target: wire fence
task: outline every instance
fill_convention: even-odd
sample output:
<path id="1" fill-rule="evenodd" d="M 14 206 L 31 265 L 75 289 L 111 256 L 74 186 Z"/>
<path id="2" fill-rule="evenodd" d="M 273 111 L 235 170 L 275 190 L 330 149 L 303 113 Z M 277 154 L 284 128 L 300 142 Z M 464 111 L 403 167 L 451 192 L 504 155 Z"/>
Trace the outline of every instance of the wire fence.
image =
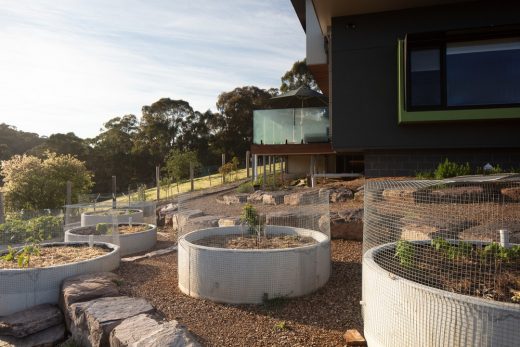
<path id="1" fill-rule="evenodd" d="M 363 307 L 365 336 L 369 345 L 382 346 L 516 346 L 520 340 L 520 183 L 519 177 L 505 175 L 468 177 L 440 181 L 426 180 L 370 182 L 365 188 L 364 240 L 363 249 Z"/>

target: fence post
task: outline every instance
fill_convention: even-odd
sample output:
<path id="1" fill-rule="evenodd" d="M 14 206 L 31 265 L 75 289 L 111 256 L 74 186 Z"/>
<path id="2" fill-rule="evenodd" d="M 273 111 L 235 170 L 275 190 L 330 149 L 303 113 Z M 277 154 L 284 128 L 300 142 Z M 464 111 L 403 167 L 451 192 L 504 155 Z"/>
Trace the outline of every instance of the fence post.
<path id="1" fill-rule="evenodd" d="M 272 186 L 275 187 L 276 185 L 276 156 L 273 156 L 272 160 L 273 164 L 273 182 Z"/>
<path id="2" fill-rule="evenodd" d="M 210 188 L 212 186 L 211 173 L 210 169 L 208 167 L 208 174 L 209 178 Z"/>
<path id="3" fill-rule="evenodd" d="M 160 199 L 160 166 L 156 166 L 156 200 L 159 201 Z"/>
<path id="4" fill-rule="evenodd" d="M 263 176 L 262 189 L 265 190 L 266 180 L 267 180 L 266 165 L 266 156 L 264 155 L 262 156 L 263 172 Z"/>
<path id="5" fill-rule="evenodd" d="M 117 205 L 116 200 L 117 189 L 116 186 L 116 177 L 114 174 L 112 177 L 112 208 L 115 209 Z"/>
<path id="6" fill-rule="evenodd" d="M 0 192 L 0 224 L 6 223 L 5 222 L 5 216 L 4 199 L 4 193 L 2 192 Z"/>
<path id="7" fill-rule="evenodd" d="M 67 205 L 71 205 L 72 201 L 71 196 L 72 198 L 72 183 L 71 181 L 67 181 L 66 186 L 66 203 Z"/>
<path id="8" fill-rule="evenodd" d="M 250 151 L 246 151 L 246 177 L 249 178 L 250 176 L 249 168 L 250 166 Z"/>
<path id="9" fill-rule="evenodd" d="M 269 170 L 270 175 L 272 172 L 272 156 L 268 156 Z"/>
<path id="10" fill-rule="evenodd" d="M 190 177 L 191 191 L 194 191 L 194 166 L 192 162 L 190 162 L 190 169 L 189 167 L 190 173 L 189 171 Z"/>
<path id="11" fill-rule="evenodd" d="M 222 156 L 222 166 L 224 166 L 226 162 L 225 155 L 225 153 L 223 153 Z M 225 182 L 225 177 L 223 172 L 222 174 L 222 184 L 226 183 Z"/>

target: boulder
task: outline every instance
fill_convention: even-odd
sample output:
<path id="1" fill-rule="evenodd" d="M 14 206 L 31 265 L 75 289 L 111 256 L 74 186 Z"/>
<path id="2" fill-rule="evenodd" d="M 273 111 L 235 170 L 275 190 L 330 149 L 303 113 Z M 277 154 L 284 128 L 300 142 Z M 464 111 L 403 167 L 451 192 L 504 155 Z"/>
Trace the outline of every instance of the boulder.
<path id="1" fill-rule="evenodd" d="M 290 194 L 284 196 L 284 204 L 294 206 L 305 205 L 319 202 L 319 191 L 313 190 L 307 190 Z"/>
<path id="2" fill-rule="evenodd" d="M 363 216 L 364 212 L 362 208 L 352 208 L 341 211 L 337 213 L 331 213 L 330 220 L 330 230 L 331 238 L 338 239 L 342 239 L 358 241 L 363 241 Z"/>
<path id="3" fill-rule="evenodd" d="M 364 189 L 360 190 L 355 193 L 354 194 L 354 201 L 359 202 L 364 202 Z"/>
<path id="4" fill-rule="evenodd" d="M 329 200 L 331 203 L 344 202 L 346 201 L 354 198 L 354 192 L 349 189 L 345 188 L 338 188 L 331 191 L 329 196 Z"/>
<path id="5" fill-rule="evenodd" d="M 193 210 L 185 210 L 175 213 L 172 217 L 172 227 L 173 231 L 179 231 L 183 230 L 184 227 L 187 222 L 191 219 L 203 216 L 203 212 L 200 210 L 197 209 Z"/>
<path id="6" fill-rule="evenodd" d="M 505 229 L 509 231 L 509 242 L 512 243 L 520 244 L 520 221 L 512 220 L 499 220 L 501 221 L 486 222 L 466 229 L 459 233 L 458 237 L 463 240 L 470 241 L 499 242 L 500 238 L 500 229 Z"/>
<path id="7" fill-rule="evenodd" d="M 73 339 L 81 345 L 98 347 L 101 346 L 108 346 L 110 333 L 117 326 L 125 319 L 146 313 L 154 313 L 154 308 L 146 300 L 138 298 L 132 298 L 124 296 L 114 297 L 101 298 L 86 302 L 75 303 L 70 306 L 72 324 L 70 329 Z"/>
<path id="8" fill-rule="evenodd" d="M 241 220 L 240 217 L 224 217 L 219 219 L 218 224 L 219 227 L 226 227 L 239 225 L 241 224 Z"/>
<path id="9" fill-rule="evenodd" d="M 501 190 L 501 194 L 507 199 L 505 200 L 513 201 L 517 202 L 520 201 L 520 187 L 513 187 L 509 188 L 502 188 Z"/>
<path id="10" fill-rule="evenodd" d="M 166 322 L 160 322 L 153 316 L 146 314 L 141 314 L 125 320 L 112 331 L 110 335 L 110 347 L 122 347 L 133 346 L 137 347 L 168 346 L 177 347 L 186 346 L 195 347 L 199 345 L 187 330 L 176 321 Z"/>
<path id="11" fill-rule="evenodd" d="M 483 187 L 479 186 L 463 186 L 459 187 L 450 187 L 432 190 L 430 194 L 430 199 L 436 202 L 459 203 L 469 202 L 473 201 L 477 199 L 483 195 L 484 191 Z"/>
<path id="12" fill-rule="evenodd" d="M 413 224 L 409 224 L 403 226 L 401 230 L 401 239 L 404 240 L 413 241 L 430 240 L 436 237 L 436 235 L 440 233 L 440 229 L 434 226 L 428 225 Z"/>
<path id="13" fill-rule="evenodd" d="M 7 335 L 22 338 L 27 336 L 44 330 L 48 328 L 59 324 L 63 322 L 63 314 L 57 306 L 50 304 L 42 304 L 0 318 L 0 335 Z"/>
<path id="14" fill-rule="evenodd" d="M 59 343 L 63 341 L 65 337 L 66 331 L 64 324 L 58 324 L 33 334 L 27 336 L 22 338 L 18 338 L 13 336 L 0 336 L 0 347 L 51 347 L 59 345 Z"/>
<path id="15" fill-rule="evenodd" d="M 400 188 L 387 188 L 383 190 L 382 195 L 384 200 L 389 203 L 396 204 L 413 204 L 415 201 L 415 195 L 418 189 L 412 187 L 404 188 L 398 187 Z"/>
<path id="16" fill-rule="evenodd" d="M 220 216 L 207 215 L 188 219 L 182 229 L 182 232 L 185 233 L 197 230 L 202 229 L 210 228 L 219 226 L 219 221 L 221 218 Z"/>
<path id="17" fill-rule="evenodd" d="M 263 194 L 262 199 L 263 204 L 268 205 L 276 205 L 283 204 L 284 202 L 284 197 L 289 193 L 286 191 L 276 191 L 272 192 L 267 192 Z"/>
<path id="18" fill-rule="evenodd" d="M 247 194 L 239 193 L 241 194 L 230 194 L 222 196 L 222 200 L 225 204 L 230 205 L 235 204 L 239 204 L 247 202 L 247 199 L 249 195 Z"/>
<path id="19" fill-rule="evenodd" d="M 300 212 L 273 212 L 266 214 L 266 224 L 271 225 L 287 226 L 300 228 L 304 228 L 314 230 L 319 230 L 320 224 L 320 219 L 323 215 L 318 212 L 306 212 L 302 211 Z"/>
<path id="20" fill-rule="evenodd" d="M 265 192 L 261 190 L 257 190 L 249 195 L 247 198 L 247 202 L 254 203 L 262 203 L 263 201 L 263 196 Z"/>
<path id="21" fill-rule="evenodd" d="M 69 306 L 75 303 L 87 301 L 103 297 L 110 297 L 119 296 L 119 289 L 117 283 L 121 282 L 121 278 L 115 274 L 110 272 L 102 272 L 100 273 L 85 274 L 68 278 L 62 282 L 59 304 L 63 312 L 68 312 Z"/>

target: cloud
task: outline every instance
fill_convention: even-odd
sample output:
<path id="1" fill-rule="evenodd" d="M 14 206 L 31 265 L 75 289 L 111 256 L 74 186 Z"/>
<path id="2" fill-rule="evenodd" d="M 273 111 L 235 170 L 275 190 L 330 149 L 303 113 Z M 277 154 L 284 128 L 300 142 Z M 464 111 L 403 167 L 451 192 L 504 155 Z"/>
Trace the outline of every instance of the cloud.
<path id="1" fill-rule="evenodd" d="M 0 56 L 0 121 L 15 125 L 21 129 L 47 135 L 52 133 L 73 131 L 81 136 L 95 136 L 103 123 L 112 117 L 130 113 L 140 115 L 141 107 L 163 97 L 187 100 L 197 110 L 214 109 L 218 94 L 242 85 L 255 85 L 266 88 L 279 86 L 281 76 L 295 60 L 304 58 L 304 34 L 289 1 L 213 1 L 209 0 L 175 1 L 140 1 L 136 0 L 112 1 L 49 0 L 45 1 L 0 1 L 0 42 L 2 49 Z"/>

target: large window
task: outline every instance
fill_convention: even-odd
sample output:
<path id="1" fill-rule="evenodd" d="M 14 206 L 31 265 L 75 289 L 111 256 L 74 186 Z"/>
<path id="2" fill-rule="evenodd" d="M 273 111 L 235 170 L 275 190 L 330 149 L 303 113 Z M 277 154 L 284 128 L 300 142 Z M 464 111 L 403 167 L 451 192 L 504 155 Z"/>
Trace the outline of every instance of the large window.
<path id="1" fill-rule="evenodd" d="M 444 34 L 411 36 L 407 39 L 406 48 L 406 109 L 412 111 L 430 110 L 469 109 L 488 107 L 513 107 L 520 106 L 520 34 L 516 36 L 509 32 L 505 38 L 498 33 L 493 33 L 493 37 L 489 39 L 489 34 L 456 35 Z"/>

